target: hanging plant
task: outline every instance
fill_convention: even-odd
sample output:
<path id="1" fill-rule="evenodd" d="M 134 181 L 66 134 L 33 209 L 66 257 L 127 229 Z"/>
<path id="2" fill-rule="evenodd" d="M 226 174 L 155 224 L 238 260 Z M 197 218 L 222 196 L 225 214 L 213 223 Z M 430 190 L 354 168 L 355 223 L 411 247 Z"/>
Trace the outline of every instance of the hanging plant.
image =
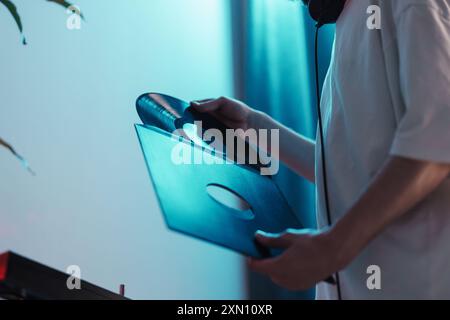
<path id="1" fill-rule="evenodd" d="M 0 0 L 0 4 L 2 4 L 9 12 L 12 16 L 22 37 L 22 42 L 25 46 L 27 43 L 23 30 L 23 26 L 21 18 L 19 14 L 16 6 L 12 0 Z M 20 160 L 22 164 L 30 173 L 34 175 L 33 171 L 30 167 L 27 161 L 19 154 L 16 151 L 12 146 L 1 138 L 0 139 L 0 147 L 3 147 L 9 150 L 14 156 Z M 52 2 L 65 8 L 66 9 L 70 9 L 74 5 L 64 0 L 45 0 L 49 2 Z M 77 11 L 73 13 L 79 14 L 82 19 L 84 19 L 82 14 Z"/>
<path id="2" fill-rule="evenodd" d="M 10 13 L 14 19 L 19 31 L 22 36 L 22 42 L 25 46 L 27 44 L 26 39 L 23 33 L 23 26 L 21 18 L 19 14 L 16 6 L 13 2 L 12 0 L 0 0 L 0 3 L 3 4 Z M 64 0 L 46 0 L 46 1 L 54 3 L 64 7 L 64 8 L 68 9 L 74 5 Z M 79 13 L 80 16 L 83 20 L 83 14 Z"/>
<path id="3" fill-rule="evenodd" d="M 24 168 L 30 172 L 34 177 L 35 173 L 31 168 L 29 164 L 25 158 L 24 158 L 19 154 L 16 151 L 11 145 L 2 139 L 0 137 L 0 146 L 2 146 L 9 150 L 22 164 Z"/>

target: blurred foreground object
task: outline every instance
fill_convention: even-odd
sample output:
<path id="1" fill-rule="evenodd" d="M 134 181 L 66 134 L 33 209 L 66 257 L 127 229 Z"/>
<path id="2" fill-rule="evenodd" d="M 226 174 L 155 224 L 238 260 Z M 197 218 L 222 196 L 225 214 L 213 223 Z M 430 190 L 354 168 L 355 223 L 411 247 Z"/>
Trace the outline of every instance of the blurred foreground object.
<path id="1" fill-rule="evenodd" d="M 80 289 L 69 289 L 68 283 L 73 276 L 56 270 L 28 259 L 12 252 L 7 252 L 0 255 L 0 298 L 11 300 L 126 300 L 126 298 L 120 295 L 101 288 L 82 280 L 78 279 L 80 283 Z"/>

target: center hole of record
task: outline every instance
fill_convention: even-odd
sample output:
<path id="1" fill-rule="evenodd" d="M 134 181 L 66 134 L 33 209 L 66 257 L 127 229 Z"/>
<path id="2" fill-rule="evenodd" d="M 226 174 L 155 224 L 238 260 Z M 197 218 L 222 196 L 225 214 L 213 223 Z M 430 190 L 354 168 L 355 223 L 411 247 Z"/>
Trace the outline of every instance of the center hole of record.
<path id="1" fill-rule="evenodd" d="M 241 196 L 237 193 L 230 189 L 224 186 L 217 184 L 209 184 L 206 188 L 207 192 L 209 196 L 222 205 L 230 209 L 232 209 L 234 214 L 240 218 L 246 220 L 251 220 L 255 218 L 255 216 L 249 203 Z"/>

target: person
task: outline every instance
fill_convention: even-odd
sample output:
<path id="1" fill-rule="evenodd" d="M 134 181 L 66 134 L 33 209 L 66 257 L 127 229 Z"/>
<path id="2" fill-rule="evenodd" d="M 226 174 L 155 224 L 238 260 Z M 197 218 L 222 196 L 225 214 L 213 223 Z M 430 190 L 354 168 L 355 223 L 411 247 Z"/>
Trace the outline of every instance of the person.
<path id="1" fill-rule="evenodd" d="M 292 290 L 306 289 L 318 284 L 316 294 L 318 299 L 450 299 L 450 117 L 450 0 L 400 0 L 392 1 L 360 0 L 348 1 L 337 23 L 332 61 L 324 85 L 322 97 L 322 109 L 324 116 L 324 145 L 332 226 L 328 227 L 325 206 L 320 138 L 311 141 L 278 123 L 267 115 L 253 109 L 241 102 L 225 97 L 192 102 L 192 106 L 202 112 L 211 113 L 232 128 L 278 128 L 280 132 L 280 160 L 297 173 L 316 184 L 318 230 L 288 230 L 282 234 L 267 234 L 262 231 L 257 234 L 257 240 L 265 246 L 284 249 L 284 253 L 278 257 L 261 260 L 250 259 L 250 268 L 269 277 L 277 284 Z M 367 8 L 374 4 L 379 7 L 381 15 L 380 29 L 367 28 Z M 339 271 L 339 287 L 320 281 Z"/>

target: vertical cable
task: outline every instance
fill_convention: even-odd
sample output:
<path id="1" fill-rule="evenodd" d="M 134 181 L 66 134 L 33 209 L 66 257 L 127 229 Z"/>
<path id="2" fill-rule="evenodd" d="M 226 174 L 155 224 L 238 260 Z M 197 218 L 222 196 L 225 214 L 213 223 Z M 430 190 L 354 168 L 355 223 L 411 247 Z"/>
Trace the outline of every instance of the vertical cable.
<path id="1" fill-rule="evenodd" d="M 330 209 L 329 192 L 328 194 L 327 172 L 325 154 L 323 120 L 321 108 L 320 79 L 319 81 L 319 59 L 318 55 L 319 37 L 319 31 L 322 26 L 321 22 L 316 25 L 315 36 L 315 75 L 316 89 L 317 107 L 317 111 L 319 126 L 321 146 L 322 161 L 323 183 L 324 189 L 325 207 L 328 224 L 331 228 L 332 224 L 332 221 Z M 342 300 L 341 290 L 340 283 L 339 275 L 338 271 L 335 275 L 337 288 L 338 300 Z"/>

